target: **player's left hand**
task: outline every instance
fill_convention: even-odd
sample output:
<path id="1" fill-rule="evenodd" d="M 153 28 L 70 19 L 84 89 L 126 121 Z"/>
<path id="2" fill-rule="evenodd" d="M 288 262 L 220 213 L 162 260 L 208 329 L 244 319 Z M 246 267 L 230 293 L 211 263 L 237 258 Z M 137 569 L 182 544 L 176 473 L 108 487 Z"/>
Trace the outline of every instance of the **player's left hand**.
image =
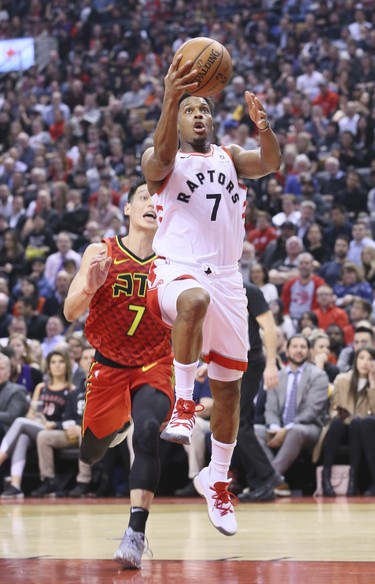
<path id="1" fill-rule="evenodd" d="M 251 120 L 252 120 L 259 130 L 263 130 L 267 128 L 269 124 L 266 111 L 259 99 L 254 95 L 256 94 L 246 91 L 245 94 L 245 98 L 247 103 L 249 115 Z"/>
<path id="2" fill-rule="evenodd" d="M 91 258 L 86 277 L 86 290 L 94 294 L 104 283 L 108 275 L 108 272 L 112 262 L 112 257 L 105 257 L 106 251 L 103 250 Z"/>

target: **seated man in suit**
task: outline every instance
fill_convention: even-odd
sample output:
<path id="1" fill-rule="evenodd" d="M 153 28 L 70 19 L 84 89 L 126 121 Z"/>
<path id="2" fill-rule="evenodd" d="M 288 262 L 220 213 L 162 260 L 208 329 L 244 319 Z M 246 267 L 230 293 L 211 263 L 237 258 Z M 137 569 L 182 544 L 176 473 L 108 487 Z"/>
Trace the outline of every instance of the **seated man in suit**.
<path id="1" fill-rule="evenodd" d="M 255 425 L 255 431 L 258 439 L 276 472 L 282 475 L 289 469 L 298 457 L 302 450 L 313 446 L 318 440 L 323 423 L 323 416 L 325 409 L 329 381 L 326 373 L 308 361 L 310 347 L 308 339 L 300 335 L 293 335 L 288 341 L 287 345 L 288 365 L 279 374 L 279 383 L 275 389 L 268 390 L 265 413 L 266 425 Z M 284 488 L 280 485 L 274 492 L 279 495 L 290 496 L 290 491 L 285 483 Z"/>

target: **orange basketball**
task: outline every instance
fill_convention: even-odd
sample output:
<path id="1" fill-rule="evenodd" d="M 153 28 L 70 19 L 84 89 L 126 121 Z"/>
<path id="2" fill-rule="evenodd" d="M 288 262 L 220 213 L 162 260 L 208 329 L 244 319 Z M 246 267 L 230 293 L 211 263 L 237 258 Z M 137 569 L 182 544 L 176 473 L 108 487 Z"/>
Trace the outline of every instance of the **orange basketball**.
<path id="1" fill-rule="evenodd" d="M 232 72 L 232 63 L 231 58 L 227 50 L 222 44 L 215 40 L 204 37 L 197 37 L 186 42 L 177 50 L 176 55 L 183 54 L 179 67 L 189 60 L 193 60 L 192 69 L 197 69 L 198 72 L 196 80 L 200 83 L 195 91 L 188 91 L 192 95 L 203 97 L 211 96 L 218 93 L 227 85 L 230 80 Z"/>

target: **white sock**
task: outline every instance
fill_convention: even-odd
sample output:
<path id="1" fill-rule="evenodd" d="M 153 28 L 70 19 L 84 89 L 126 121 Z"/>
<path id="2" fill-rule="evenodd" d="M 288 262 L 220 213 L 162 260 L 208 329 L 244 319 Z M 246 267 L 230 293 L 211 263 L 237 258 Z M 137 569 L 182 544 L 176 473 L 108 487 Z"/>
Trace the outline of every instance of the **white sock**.
<path id="1" fill-rule="evenodd" d="M 195 377 L 199 361 L 193 363 L 187 364 L 183 364 L 178 362 L 174 359 L 175 379 L 175 387 L 176 401 L 181 398 L 185 400 L 192 400 L 193 394 Z"/>
<path id="2" fill-rule="evenodd" d="M 212 448 L 212 454 L 209 466 L 210 472 L 210 477 L 213 483 L 227 481 L 228 479 L 228 473 L 234 449 L 236 445 L 236 441 L 230 444 L 219 442 L 213 438 L 211 434 Z"/>

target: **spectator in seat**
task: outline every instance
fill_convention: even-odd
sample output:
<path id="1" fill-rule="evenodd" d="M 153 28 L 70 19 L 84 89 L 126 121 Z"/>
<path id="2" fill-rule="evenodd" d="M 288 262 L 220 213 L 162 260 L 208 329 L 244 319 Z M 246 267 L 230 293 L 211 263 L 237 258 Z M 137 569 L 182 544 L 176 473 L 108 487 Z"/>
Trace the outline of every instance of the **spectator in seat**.
<path id="1" fill-rule="evenodd" d="M 320 369 L 324 370 L 326 373 L 331 384 L 340 372 L 337 366 L 329 362 L 330 344 L 329 337 L 320 329 L 315 329 L 309 338 L 310 344 L 310 361 Z"/>
<path id="2" fill-rule="evenodd" d="M 7 337 L 8 335 L 8 327 L 11 322 L 13 317 L 8 310 L 10 301 L 9 296 L 3 292 L 0 292 L 0 338 Z"/>
<path id="3" fill-rule="evenodd" d="M 351 345 L 353 342 L 355 329 L 360 326 L 363 321 L 368 322 L 371 316 L 372 310 L 372 306 L 370 302 L 359 297 L 354 296 L 352 302 L 349 306 L 348 310 L 349 318 L 350 323 L 344 328 L 345 342 L 347 345 Z"/>
<path id="4" fill-rule="evenodd" d="M 333 259 L 327 261 L 322 264 L 318 272 L 318 273 L 325 281 L 328 285 L 332 287 L 340 281 L 342 266 L 346 262 L 349 249 L 349 239 L 346 235 L 337 236 L 334 246 L 334 255 Z M 324 241 L 326 244 L 325 235 L 324 237 Z"/>
<path id="5" fill-rule="evenodd" d="M 297 324 L 304 311 L 313 310 L 318 307 L 317 298 L 317 289 L 325 283 L 323 279 L 313 273 L 314 269 L 313 258 L 310 253 L 301 253 L 298 257 L 298 276 L 285 283 L 282 292 L 281 296 L 284 306 L 284 312 L 288 314 Z"/>
<path id="6" fill-rule="evenodd" d="M 327 327 L 326 331 L 325 331 L 329 339 L 330 347 L 330 352 L 328 358 L 329 362 L 336 365 L 340 354 L 345 345 L 344 334 L 343 329 L 336 324 L 332 324 Z"/>
<path id="7" fill-rule="evenodd" d="M 80 266 L 81 260 L 81 255 L 73 250 L 72 247 L 73 242 L 71 235 L 67 232 L 62 231 L 58 234 L 56 242 L 58 251 L 47 257 L 45 271 L 45 276 L 50 284 L 54 286 L 57 273 L 63 268 L 64 259 L 72 259 L 76 262 L 77 268 Z"/>
<path id="8" fill-rule="evenodd" d="M 73 390 L 68 397 L 62 423 L 64 426 L 64 421 L 72 420 L 76 423 L 67 429 L 45 429 L 38 433 L 37 438 L 37 442 L 38 462 L 42 484 L 30 494 L 34 497 L 42 497 L 58 492 L 58 485 L 55 474 L 54 455 L 54 450 L 75 447 L 79 446 L 81 434 L 81 425 L 84 411 L 85 401 L 85 381 L 83 381 L 80 386 Z M 67 495 L 71 497 L 83 497 L 89 493 L 92 473 L 91 466 L 79 460 L 75 487 Z M 95 351 L 92 347 L 88 346 L 83 349 L 80 361 L 80 365 L 87 375 L 88 375 Z"/>
<path id="9" fill-rule="evenodd" d="M 46 325 L 48 318 L 46 315 L 39 314 L 37 308 L 37 301 L 34 297 L 21 296 L 18 301 L 18 309 L 21 317 L 25 319 L 27 330 L 26 335 L 28 339 L 35 339 L 42 341 L 46 333 Z M 13 320 L 13 323 L 16 319 L 16 316 Z"/>
<path id="10" fill-rule="evenodd" d="M 296 329 L 289 315 L 284 314 L 284 307 L 282 302 L 279 297 L 277 300 L 274 300 L 269 303 L 270 308 L 272 312 L 277 326 L 282 330 L 284 334 L 286 339 L 288 339 L 296 333 Z"/>
<path id="11" fill-rule="evenodd" d="M 364 280 L 362 269 L 357 265 L 347 260 L 342 266 L 342 271 L 341 282 L 334 285 L 333 289 L 334 293 L 337 297 L 336 304 L 338 306 L 346 307 L 352 303 L 355 296 L 358 296 L 370 302 L 372 302 L 373 293 L 370 284 Z"/>
<path id="12" fill-rule="evenodd" d="M 285 256 L 281 259 L 273 264 L 269 272 L 269 278 L 270 282 L 280 287 L 291 279 L 298 276 L 298 259 L 304 249 L 302 240 L 296 236 L 290 236 L 285 243 Z"/>
<path id="13" fill-rule="evenodd" d="M 341 373 L 342 372 L 347 372 L 352 366 L 354 359 L 355 352 L 364 347 L 370 347 L 374 346 L 374 342 L 375 336 L 370 323 L 366 326 L 365 322 L 363 325 L 357 326 L 354 332 L 354 336 L 352 345 L 343 347 L 337 360 L 337 365 Z"/>
<path id="14" fill-rule="evenodd" d="M 361 263 L 365 279 L 372 287 L 374 290 L 375 284 L 375 248 L 371 246 L 365 246 L 361 252 Z"/>
<path id="15" fill-rule="evenodd" d="M 35 388 L 30 406 L 26 416 L 16 418 L 5 435 L 0 445 L 0 466 L 11 457 L 11 484 L 1 495 L 1 499 L 22 499 L 24 495 L 21 489 L 21 482 L 29 448 L 36 444 L 37 434 L 44 429 L 50 429 L 61 428 L 62 416 L 65 408 L 68 395 L 71 390 L 71 384 L 70 365 L 68 356 L 64 353 L 53 351 L 48 355 L 47 362 L 48 381 L 40 383 Z"/>
<path id="16" fill-rule="evenodd" d="M 275 285 L 269 282 L 268 272 L 264 266 L 261 263 L 255 262 L 251 264 L 249 274 L 249 281 L 259 288 L 263 294 L 267 303 L 269 304 L 273 301 L 278 299 L 279 297 L 278 291 Z"/>
<path id="17" fill-rule="evenodd" d="M 327 80 L 323 79 L 318 83 L 319 92 L 317 96 L 313 99 L 312 103 L 315 105 L 319 105 L 323 108 L 323 113 L 326 118 L 330 118 L 335 112 L 338 106 L 339 100 L 339 95 L 335 92 L 330 89 Z"/>
<path id="18" fill-rule="evenodd" d="M 272 222 L 275 227 L 281 227 L 285 222 L 289 221 L 296 225 L 300 219 L 300 212 L 298 209 L 297 201 L 296 197 L 292 194 L 285 194 L 281 197 L 282 201 L 282 212 L 278 213 L 272 217 Z"/>
<path id="19" fill-rule="evenodd" d="M 17 418 L 25 415 L 29 408 L 29 401 L 25 389 L 22 385 L 14 383 L 10 381 L 11 366 L 9 358 L 0 352 L 0 439 L 2 439 L 9 428 L 15 420 Z"/>
<path id="20" fill-rule="evenodd" d="M 335 305 L 335 297 L 332 288 L 327 285 L 322 285 L 317 290 L 317 299 L 318 307 L 314 311 L 318 318 L 318 327 L 325 331 L 330 324 L 336 323 L 343 329 L 349 325 L 349 319 L 346 311 L 340 308 Z"/>
<path id="21" fill-rule="evenodd" d="M 287 352 L 289 363 L 280 373 L 278 386 L 274 389 L 268 390 L 266 403 L 265 414 L 266 425 L 256 425 L 255 430 L 258 438 L 276 472 L 284 476 L 303 450 L 313 447 L 318 440 L 323 424 L 323 415 L 327 398 L 329 381 L 326 373 L 308 361 L 310 346 L 308 339 L 300 335 L 294 335 L 287 341 Z M 276 494 L 283 496 L 290 496 L 291 492 L 286 482 L 275 490 Z"/>
<path id="22" fill-rule="evenodd" d="M 51 351 L 55 349 L 58 344 L 65 341 L 65 338 L 63 334 L 64 329 L 63 324 L 60 318 L 56 316 L 52 316 L 47 319 L 46 328 L 46 335 L 43 340 L 41 344 L 42 349 L 44 358 L 46 358 Z"/>
<path id="23" fill-rule="evenodd" d="M 339 446 L 344 443 L 349 443 L 349 454 L 350 472 L 347 496 L 358 496 L 358 476 L 362 460 L 362 448 L 365 447 L 365 452 L 371 468 L 374 469 L 375 455 L 373 445 L 367 438 L 366 432 L 369 426 L 366 420 L 371 418 L 371 426 L 373 428 L 375 411 L 375 349 L 371 347 L 364 347 L 356 351 L 351 370 L 336 376 L 330 411 L 330 423 L 324 430 L 320 440 L 323 444 L 323 467 L 322 484 L 324 496 L 334 497 L 335 493 L 331 481 L 331 469 L 336 460 Z M 318 458 L 319 451 L 315 454 Z"/>
<path id="24" fill-rule="evenodd" d="M 277 239 L 269 243 L 264 253 L 261 258 L 259 258 L 261 262 L 268 270 L 274 265 L 285 260 L 287 254 L 285 246 L 286 246 L 286 242 L 291 236 L 296 235 L 297 230 L 296 225 L 289 221 L 288 221 L 281 226 L 280 230 L 280 234 Z"/>
<path id="25" fill-rule="evenodd" d="M 369 236 L 367 227 L 365 221 L 357 221 L 353 224 L 352 231 L 352 239 L 350 243 L 348 254 L 348 261 L 352 262 L 359 266 L 363 265 L 362 264 L 362 252 L 366 246 L 375 249 L 375 243 L 371 237 Z"/>
<path id="26" fill-rule="evenodd" d="M 328 247 L 332 250 L 334 250 L 334 247 L 337 237 L 342 236 L 346 236 L 350 242 L 352 235 L 352 227 L 351 223 L 347 220 L 345 207 L 338 204 L 332 206 L 330 213 L 330 226 L 325 231 L 324 236 L 324 240 Z"/>
<path id="27" fill-rule="evenodd" d="M 345 184 L 345 175 L 344 171 L 340 169 L 340 161 L 334 156 L 328 156 L 324 163 L 324 169 L 326 176 L 321 181 L 320 192 L 324 197 L 327 202 L 331 203 L 336 200 L 339 192 L 341 192 Z"/>
<path id="28" fill-rule="evenodd" d="M 23 385 L 29 395 L 32 395 L 37 384 L 41 382 L 43 378 L 43 372 L 32 359 L 29 345 L 27 339 L 24 335 L 18 333 L 14 333 L 9 336 L 8 345 L 4 350 L 10 347 L 14 352 L 14 356 L 11 360 L 13 365 L 12 370 L 11 380 L 18 384 Z"/>
<path id="29" fill-rule="evenodd" d="M 256 228 L 250 231 L 248 237 L 249 242 L 253 244 L 255 248 L 257 257 L 259 257 L 263 254 L 266 249 L 268 244 L 272 241 L 277 239 L 278 235 L 276 230 L 271 224 L 269 215 L 265 212 L 260 211 L 256 211 Z"/>

